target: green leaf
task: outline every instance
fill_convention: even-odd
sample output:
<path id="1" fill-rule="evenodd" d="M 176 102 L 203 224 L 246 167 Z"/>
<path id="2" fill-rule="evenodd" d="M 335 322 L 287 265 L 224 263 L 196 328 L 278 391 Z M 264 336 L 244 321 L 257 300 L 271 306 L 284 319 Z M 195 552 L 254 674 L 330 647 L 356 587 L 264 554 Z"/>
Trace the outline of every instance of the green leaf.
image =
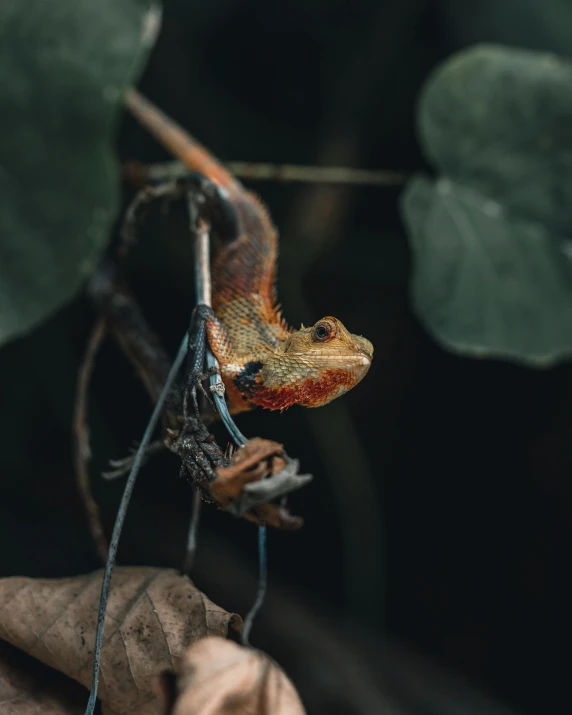
<path id="1" fill-rule="evenodd" d="M 572 356 L 572 243 L 568 238 L 572 228 L 572 65 L 551 55 L 491 46 L 479 46 L 454 56 L 433 74 L 422 93 L 419 114 L 420 133 L 426 153 L 445 177 L 433 182 L 419 176 L 410 181 L 402 197 L 402 208 L 413 254 L 412 299 L 417 314 L 434 337 L 446 347 L 464 353 L 522 361 L 537 366 L 549 365 Z"/>
<path id="2" fill-rule="evenodd" d="M 105 244 L 118 207 L 119 170 L 113 148 L 114 131 L 125 89 L 135 82 L 153 43 L 161 14 L 152 0 L 60 0 L 56 2 L 4 0 L 0 3 L 0 103 L 2 120 L 0 146 L 0 345 L 31 329 L 73 297 L 92 270 Z"/>
<path id="3" fill-rule="evenodd" d="M 473 190 L 445 178 L 436 183 L 416 177 L 407 188 L 404 204 L 415 259 L 412 280 L 413 301 L 416 309 L 426 325 L 445 346 L 461 352 L 519 360 L 524 359 L 540 364 L 549 364 L 572 353 L 572 240 L 555 240 L 541 224 L 512 216 L 498 203 Z"/>

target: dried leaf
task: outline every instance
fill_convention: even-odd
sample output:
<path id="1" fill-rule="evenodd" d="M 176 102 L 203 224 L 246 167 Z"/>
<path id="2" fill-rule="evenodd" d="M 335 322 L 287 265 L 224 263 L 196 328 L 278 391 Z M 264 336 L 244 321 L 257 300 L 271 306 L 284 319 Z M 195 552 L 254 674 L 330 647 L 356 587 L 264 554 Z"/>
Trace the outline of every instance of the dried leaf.
<path id="1" fill-rule="evenodd" d="M 84 715 L 87 694 L 84 688 L 64 675 L 57 672 L 3 641 L 0 641 L 0 714 L 5 715 Z"/>
<path id="2" fill-rule="evenodd" d="M 304 524 L 301 518 L 291 516 L 284 506 L 280 507 L 269 502 L 303 486 L 311 480 L 312 476 L 308 474 L 298 474 L 298 460 L 293 460 L 288 457 L 281 444 L 261 438 L 253 438 L 233 454 L 231 466 L 217 468 L 217 479 L 207 484 L 209 495 L 222 508 L 238 516 L 244 516 L 252 521 L 290 530 L 298 529 Z"/>
<path id="3" fill-rule="evenodd" d="M 294 686 L 279 666 L 264 653 L 242 647 L 233 642 L 217 637 L 208 637 L 200 640 L 186 651 L 177 673 L 176 688 L 174 694 L 169 678 L 163 678 L 160 693 L 163 709 L 159 712 L 170 715 L 304 715 L 304 708 Z"/>
<path id="4" fill-rule="evenodd" d="M 262 480 L 280 471 L 285 465 L 283 445 L 272 441 L 259 438 L 254 438 L 246 442 L 243 448 L 236 450 L 233 455 L 231 465 L 227 467 L 218 467 L 217 472 L 217 479 L 211 484 L 210 491 L 221 507 L 226 508 L 232 499 L 238 498 L 242 493 L 245 484 Z"/>
<path id="5" fill-rule="evenodd" d="M 174 669 L 187 646 L 208 635 L 226 636 L 229 623 L 238 618 L 215 605 L 187 579 L 173 570 L 141 567 L 120 567 L 114 571 L 106 616 L 105 637 L 102 653 L 99 693 L 109 713 L 147 715 L 156 714 L 156 696 L 152 690 L 151 677 L 166 669 Z M 73 578 L 44 580 L 14 577 L 0 580 L 0 636 L 41 661 L 63 672 L 89 688 L 91 684 L 93 649 L 102 575 L 101 571 Z"/>

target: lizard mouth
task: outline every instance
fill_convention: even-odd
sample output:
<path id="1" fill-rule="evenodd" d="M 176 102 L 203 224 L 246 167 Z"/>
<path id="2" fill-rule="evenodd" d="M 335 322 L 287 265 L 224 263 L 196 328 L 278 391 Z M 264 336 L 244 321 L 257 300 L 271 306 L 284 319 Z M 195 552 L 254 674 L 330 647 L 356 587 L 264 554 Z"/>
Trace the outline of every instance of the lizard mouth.
<path id="1" fill-rule="evenodd" d="M 364 367 L 370 367 L 372 360 L 372 352 L 370 353 L 361 350 L 359 351 L 333 353 L 329 351 L 323 351 L 315 352 L 314 355 L 325 358 L 329 362 L 335 363 L 340 362 L 346 365 L 352 365 Z"/>
<path id="2" fill-rule="evenodd" d="M 369 340 L 360 336 L 352 336 L 355 342 L 355 346 L 357 350 L 361 355 L 366 357 L 371 364 L 373 356 L 374 351 L 373 346 Z"/>
<path id="3" fill-rule="evenodd" d="M 358 365 L 364 367 L 369 367 L 372 361 L 374 349 L 370 341 L 360 336 L 352 335 L 350 344 L 345 346 L 341 346 L 334 350 L 322 349 L 313 350 L 313 354 L 326 359 L 335 363 L 340 362 L 351 365 Z"/>

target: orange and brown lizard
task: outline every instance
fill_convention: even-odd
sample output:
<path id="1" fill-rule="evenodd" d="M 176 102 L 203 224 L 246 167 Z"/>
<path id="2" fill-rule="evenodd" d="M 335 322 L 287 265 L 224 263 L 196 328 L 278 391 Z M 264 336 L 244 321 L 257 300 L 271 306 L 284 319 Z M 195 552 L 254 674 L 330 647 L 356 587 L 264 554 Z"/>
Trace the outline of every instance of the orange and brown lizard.
<path id="1" fill-rule="evenodd" d="M 221 245 L 212 263 L 212 310 L 201 306 L 205 318 L 209 345 L 219 364 L 231 412 L 235 413 L 258 406 L 274 410 L 283 410 L 296 403 L 310 408 L 324 405 L 353 388 L 367 373 L 373 357 L 373 346 L 366 338 L 349 333 L 339 320 L 330 316 L 321 319 L 313 327 L 293 330 L 285 324 L 276 301 L 275 284 L 278 249 L 278 236 L 265 207 L 258 197 L 244 188 L 212 155 L 169 118 L 136 92 L 130 92 L 127 100 L 128 106 L 142 124 L 191 171 L 202 174 L 215 184 L 235 211 L 237 224 L 236 238 Z"/>

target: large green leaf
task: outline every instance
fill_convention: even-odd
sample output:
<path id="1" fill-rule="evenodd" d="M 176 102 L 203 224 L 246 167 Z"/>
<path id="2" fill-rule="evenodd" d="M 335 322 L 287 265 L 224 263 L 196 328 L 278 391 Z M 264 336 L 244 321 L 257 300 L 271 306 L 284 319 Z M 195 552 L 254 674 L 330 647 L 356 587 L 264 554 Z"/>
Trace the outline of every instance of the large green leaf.
<path id="1" fill-rule="evenodd" d="M 423 320 L 444 344 L 457 350 L 484 356 L 490 355 L 549 364 L 557 358 L 572 354 L 572 264 L 565 251 L 572 249 L 572 243 L 555 240 L 541 224 L 510 215 L 501 205 L 473 190 L 444 178 L 436 183 L 418 177 L 409 185 L 405 198 L 405 206 L 415 258 L 412 285 L 414 303 Z"/>
<path id="2" fill-rule="evenodd" d="M 118 206 L 118 168 L 113 149 L 113 134 L 124 91 L 136 79 L 153 41 L 160 14 L 153 0 L 32 0 L 1 0 L 0 5 L 0 243 L 0 344 L 31 329 L 73 296 L 92 269 L 104 246 Z"/>
<path id="3" fill-rule="evenodd" d="M 493 46 L 479 46 L 454 56 L 433 74 L 422 93 L 419 112 L 420 134 L 427 154 L 444 177 L 434 182 L 416 176 L 403 194 L 403 211 L 413 253 L 412 295 L 414 308 L 430 332 L 445 346 L 461 352 L 519 360 L 545 366 L 572 355 L 572 242 L 567 238 L 572 232 L 572 65 L 551 55 Z"/>

